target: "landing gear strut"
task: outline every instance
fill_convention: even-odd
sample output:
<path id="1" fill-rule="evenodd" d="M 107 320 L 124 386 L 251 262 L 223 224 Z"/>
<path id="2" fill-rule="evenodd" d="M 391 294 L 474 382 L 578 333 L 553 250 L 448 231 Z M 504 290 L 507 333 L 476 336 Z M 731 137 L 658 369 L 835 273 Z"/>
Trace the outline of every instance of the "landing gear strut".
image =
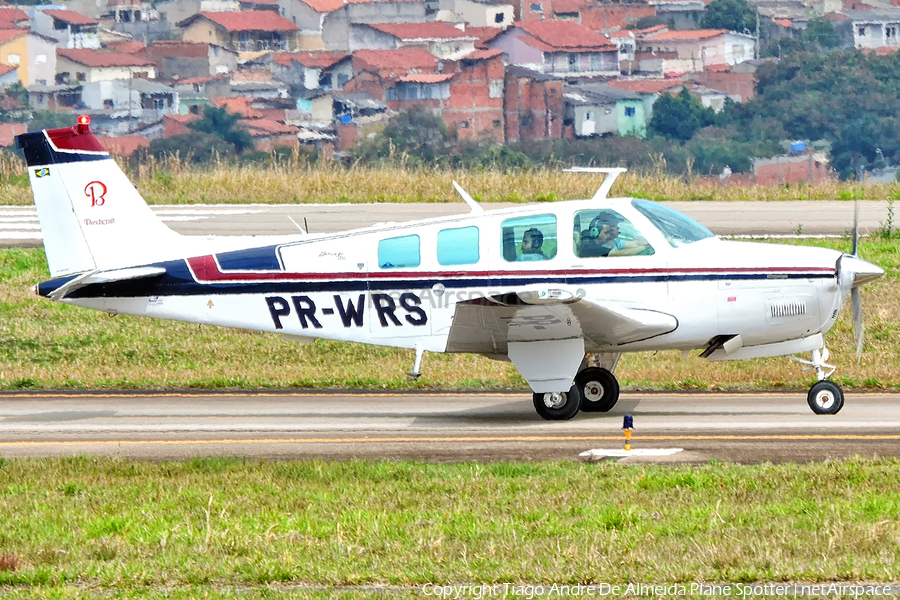
<path id="1" fill-rule="evenodd" d="M 795 357 L 788 357 L 795 361 L 807 365 L 803 370 L 815 370 L 819 381 L 811 387 L 808 393 L 808 403 L 812 411 L 817 414 L 836 414 L 841 410 L 844 404 L 844 397 L 842 389 L 835 383 L 826 379 L 835 372 L 835 367 L 827 363 L 829 356 L 828 350 L 823 348 L 821 351 L 817 349 L 812 351 L 812 360 L 809 361 Z"/>

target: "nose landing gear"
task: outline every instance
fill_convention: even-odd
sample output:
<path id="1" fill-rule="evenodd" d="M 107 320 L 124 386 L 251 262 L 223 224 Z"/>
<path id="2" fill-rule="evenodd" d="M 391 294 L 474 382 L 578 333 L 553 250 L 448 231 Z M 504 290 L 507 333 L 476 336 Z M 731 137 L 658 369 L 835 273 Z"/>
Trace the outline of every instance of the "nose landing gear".
<path id="1" fill-rule="evenodd" d="M 812 351 L 812 360 L 810 361 L 792 356 L 788 358 L 806 365 L 803 370 L 815 370 L 819 381 L 811 387 L 808 393 L 808 403 L 812 411 L 817 414 L 837 414 L 844 406 L 844 395 L 842 389 L 835 383 L 826 379 L 835 372 L 835 367 L 827 362 L 829 355 L 828 350 L 824 348 L 821 351 L 817 349 Z"/>

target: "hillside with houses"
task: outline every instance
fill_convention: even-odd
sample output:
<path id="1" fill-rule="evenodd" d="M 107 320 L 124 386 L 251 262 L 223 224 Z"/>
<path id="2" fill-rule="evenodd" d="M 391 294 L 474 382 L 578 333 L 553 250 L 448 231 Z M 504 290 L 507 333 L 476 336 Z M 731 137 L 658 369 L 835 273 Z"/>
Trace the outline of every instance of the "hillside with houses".
<path id="1" fill-rule="evenodd" d="M 593 0 L 335 0 L 170 0 L 153 6 L 138 0 L 68 0 L 52 6 L 0 5 L 0 88 L 20 84 L 27 92 L 27 102 L 3 109 L 91 115 L 94 130 L 103 136 L 111 151 L 127 156 L 157 140 L 185 134 L 209 105 L 240 115 L 238 126 L 250 134 L 257 149 L 310 147 L 326 155 L 345 153 L 380 129 L 398 111 L 421 108 L 439 117 L 455 139 L 505 144 L 616 135 L 645 137 L 657 98 L 686 90 L 704 106 L 720 112 L 727 102 L 744 103 L 755 96 L 758 68 L 773 58 L 760 58 L 760 30 L 768 40 L 790 41 L 802 35 L 808 24 L 828 20 L 841 46 L 885 55 L 900 47 L 900 8 L 879 0 L 758 0 L 754 28 L 741 31 L 701 27 L 708 8 L 707 0 L 652 0 L 616 3 Z M 6 145 L 27 126 L 20 121 L 0 124 L 0 144 Z"/>

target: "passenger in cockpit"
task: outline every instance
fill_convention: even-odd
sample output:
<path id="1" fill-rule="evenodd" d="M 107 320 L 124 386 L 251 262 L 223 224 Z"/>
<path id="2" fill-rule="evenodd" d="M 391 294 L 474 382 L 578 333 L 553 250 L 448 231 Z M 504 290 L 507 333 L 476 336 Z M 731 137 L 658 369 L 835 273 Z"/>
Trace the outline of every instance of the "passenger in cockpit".
<path id="1" fill-rule="evenodd" d="M 541 249 L 543 242 L 543 235 L 539 229 L 535 228 L 530 228 L 524 232 L 521 247 L 521 252 L 517 260 L 520 261 L 526 261 L 547 260 Z"/>

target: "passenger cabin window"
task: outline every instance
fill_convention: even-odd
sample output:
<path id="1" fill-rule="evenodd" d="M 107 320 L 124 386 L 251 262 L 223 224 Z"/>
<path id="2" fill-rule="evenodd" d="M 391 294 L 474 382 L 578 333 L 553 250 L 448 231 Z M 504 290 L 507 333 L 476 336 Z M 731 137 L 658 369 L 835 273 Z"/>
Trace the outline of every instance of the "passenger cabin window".
<path id="1" fill-rule="evenodd" d="M 576 212 L 574 217 L 573 238 L 575 255 L 582 258 L 615 256 L 654 255 L 654 250 L 632 223 L 613 210 L 603 210 L 585 210 Z"/>
<path id="2" fill-rule="evenodd" d="M 537 215 L 520 217 L 504 220 L 501 225 L 502 235 L 502 251 L 504 259 L 509 262 L 540 261 L 553 259 L 556 255 L 558 247 L 557 240 L 557 223 L 556 216 L 552 214 Z"/>
<path id="3" fill-rule="evenodd" d="M 471 226 L 469 227 L 441 230 L 437 237 L 437 255 L 438 263 L 443 266 L 474 264 L 479 261 L 479 227 Z"/>
<path id="4" fill-rule="evenodd" d="M 418 235 L 405 236 L 385 239 L 380 241 L 378 247 L 378 263 L 380 267 L 384 269 L 395 268 L 405 268 L 418 267 L 420 264 L 420 239 Z"/>

